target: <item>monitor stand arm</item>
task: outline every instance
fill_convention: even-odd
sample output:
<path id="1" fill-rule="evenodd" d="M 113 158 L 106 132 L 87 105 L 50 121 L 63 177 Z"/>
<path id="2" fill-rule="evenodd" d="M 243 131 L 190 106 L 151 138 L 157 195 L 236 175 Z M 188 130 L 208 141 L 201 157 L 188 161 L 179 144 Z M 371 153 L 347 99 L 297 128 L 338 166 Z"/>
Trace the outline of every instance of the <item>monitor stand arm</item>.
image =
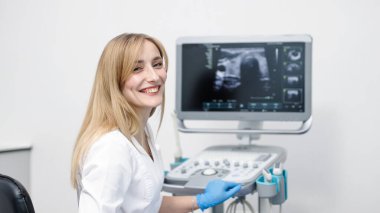
<path id="1" fill-rule="evenodd" d="M 263 122 L 259 121 L 239 121 L 238 128 L 238 130 L 256 130 L 263 129 Z M 244 144 L 251 144 L 252 140 L 259 140 L 260 138 L 260 134 L 256 133 L 236 133 L 236 135 L 238 139 L 244 141 L 242 142 L 247 142 Z"/>

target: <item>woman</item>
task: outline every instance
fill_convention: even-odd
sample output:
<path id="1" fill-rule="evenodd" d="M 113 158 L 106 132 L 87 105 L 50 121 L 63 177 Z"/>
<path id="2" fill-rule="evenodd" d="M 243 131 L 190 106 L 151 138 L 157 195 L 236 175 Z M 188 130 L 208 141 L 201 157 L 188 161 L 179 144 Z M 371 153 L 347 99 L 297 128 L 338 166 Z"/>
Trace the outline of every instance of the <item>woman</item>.
<path id="1" fill-rule="evenodd" d="M 162 161 L 156 150 L 151 129 L 148 125 L 147 120 L 161 103 L 164 109 L 164 93 L 168 61 L 166 51 L 159 41 L 149 36 L 142 34 L 122 34 L 111 40 L 105 48 L 99 61 L 94 84 L 86 115 L 73 152 L 71 178 L 73 186 L 77 189 L 79 208 L 79 213 L 92 213 L 169 212 L 189 212 L 198 208 L 205 209 L 223 202 L 240 190 L 240 185 L 219 180 L 212 181 L 207 185 L 205 193 L 194 196 L 161 196 L 160 192 L 162 187 L 164 176 Z M 161 109 L 161 121 L 163 115 Z"/>

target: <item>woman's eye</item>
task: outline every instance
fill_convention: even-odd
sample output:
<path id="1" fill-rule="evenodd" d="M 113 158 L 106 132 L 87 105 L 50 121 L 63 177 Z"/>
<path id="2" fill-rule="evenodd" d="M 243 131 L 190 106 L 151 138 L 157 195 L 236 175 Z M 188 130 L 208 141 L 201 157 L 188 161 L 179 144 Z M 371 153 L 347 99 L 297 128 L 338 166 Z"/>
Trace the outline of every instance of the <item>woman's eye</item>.
<path id="1" fill-rule="evenodd" d="M 157 63 L 152 66 L 156 68 L 161 68 L 163 65 L 163 63 L 161 62 Z"/>
<path id="2" fill-rule="evenodd" d="M 133 70 L 133 72 L 138 72 L 142 70 L 144 68 L 140 67 L 135 67 Z"/>

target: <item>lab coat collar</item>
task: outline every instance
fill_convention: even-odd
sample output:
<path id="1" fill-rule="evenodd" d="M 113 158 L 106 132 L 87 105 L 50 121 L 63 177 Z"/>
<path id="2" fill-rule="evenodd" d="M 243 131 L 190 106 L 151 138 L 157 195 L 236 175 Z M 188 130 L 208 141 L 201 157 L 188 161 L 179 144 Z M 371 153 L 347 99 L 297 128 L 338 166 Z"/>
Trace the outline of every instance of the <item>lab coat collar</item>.
<path id="1" fill-rule="evenodd" d="M 153 162 L 155 162 L 157 158 L 156 155 L 155 151 L 152 149 L 153 143 L 151 139 L 151 135 L 149 129 L 148 131 L 148 127 L 146 127 L 144 131 L 147 136 L 147 140 L 149 147 L 151 154 L 152 152 Z M 135 137 L 132 137 L 131 140 L 132 143 L 139 152 L 144 155 L 150 158 L 149 154 L 148 154 L 142 146 L 137 140 Z"/>

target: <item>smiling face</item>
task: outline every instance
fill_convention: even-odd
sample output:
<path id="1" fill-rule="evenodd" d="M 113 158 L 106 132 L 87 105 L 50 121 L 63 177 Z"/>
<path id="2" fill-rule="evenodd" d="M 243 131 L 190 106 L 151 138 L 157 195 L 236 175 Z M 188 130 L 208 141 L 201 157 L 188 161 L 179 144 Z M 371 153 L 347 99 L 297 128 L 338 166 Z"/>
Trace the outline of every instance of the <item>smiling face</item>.
<path id="1" fill-rule="evenodd" d="M 139 111 L 145 111 L 149 113 L 151 112 L 151 110 L 161 104 L 163 100 L 164 88 L 165 83 L 167 76 L 165 65 L 162 57 L 159 50 L 154 43 L 148 40 L 145 40 L 142 47 L 140 54 L 134 68 L 133 72 L 129 78 L 125 81 L 122 90 L 122 92 L 127 101 L 132 105 Z"/>

